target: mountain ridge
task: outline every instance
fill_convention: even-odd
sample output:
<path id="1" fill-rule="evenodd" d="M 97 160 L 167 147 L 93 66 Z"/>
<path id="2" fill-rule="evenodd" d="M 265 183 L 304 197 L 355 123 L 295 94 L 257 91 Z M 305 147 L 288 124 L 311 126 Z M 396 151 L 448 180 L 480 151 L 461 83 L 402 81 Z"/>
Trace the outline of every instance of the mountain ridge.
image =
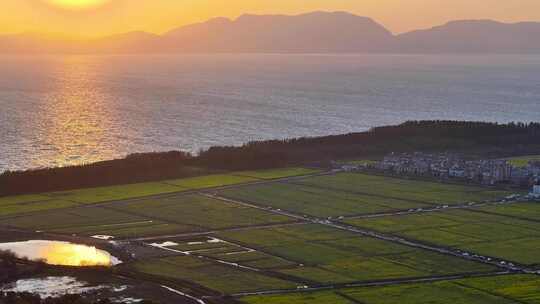
<path id="1" fill-rule="evenodd" d="M 219 17 L 175 28 L 161 35 L 140 31 L 135 31 L 86 40 L 42 35 L 34 33 L 14 34 L 0 36 L 0 53 L 193 53 L 536 53 L 540 54 L 540 22 L 528 22 L 507 23 L 486 19 L 458 20 L 450 21 L 445 24 L 395 35 L 378 22 L 370 18 L 342 11 L 330 12 L 316 11 L 297 15 L 266 15 L 244 14 L 234 19 Z"/>

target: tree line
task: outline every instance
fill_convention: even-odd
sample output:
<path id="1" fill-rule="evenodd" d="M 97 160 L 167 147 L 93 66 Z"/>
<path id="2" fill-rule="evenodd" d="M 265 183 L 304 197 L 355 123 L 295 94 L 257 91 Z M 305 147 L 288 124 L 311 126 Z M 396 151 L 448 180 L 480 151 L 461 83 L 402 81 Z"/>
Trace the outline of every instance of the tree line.
<path id="1" fill-rule="evenodd" d="M 6 172 L 0 175 L 0 196 L 66 190 L 80 188 L 153 181 L 200 175 L 218 171 L 263 169 L 314 163 L 324 163 L 332 160 L 349 158 L 378 157 L 391 152 L 403 152 L 420 151 L 431 152 L 442 151 L 480 153 L 485 156 L 494 156 L 508 154 L 540 153 L 540 123 L 511 123 L 505 124 L 476 122 L 431 120 L 433 121 L 411 121 L 398 125 L 373 128 L 365 132 L 331 136 L 300 138 L 249 142 L 241 146 L 226 146 L 212 147 L 195 155 L 184 152 L 147 153 L 131 155 L 123 159 L 102 162 L 80 166 L 11 172 Z"/>

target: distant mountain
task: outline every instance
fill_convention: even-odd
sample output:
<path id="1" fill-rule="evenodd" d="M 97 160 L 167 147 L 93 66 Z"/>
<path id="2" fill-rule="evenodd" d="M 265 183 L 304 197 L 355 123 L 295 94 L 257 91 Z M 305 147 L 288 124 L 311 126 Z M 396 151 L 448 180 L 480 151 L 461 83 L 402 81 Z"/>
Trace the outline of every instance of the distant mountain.
<path id="1" fill-rule="evenodd" d="M 357 16 L 343 12 L 328 13 L 322 12 L 316 12 L 295 16 L 271 15 L 244 15 L 233 21 L 222 18 L 213 19 L 207 22 L 184 27 L 171 31 L 163 36 L 169 48 L 187 51 L 241 52 L 373 52 L 387 50 L 394 38 L 392 33 L 379 24 L 369 18 Z"/>
<path id="2" fill-rule="evenodd" d="M 540 53 L 540 23 L 529 22 L 509 24 L 488 20 L 467 20 L 463 21 L 456 21 L 450 22 L 444 25 L 425 30 L 419 30 L 403 34 L 396 37 L 397 41 L 396 47 L 394 51 L 398 52 L 457 53 Z"/>
<path id="3" fill-rule="evenodd" d="M 158 35 L 142 32 L 133 32 L 85 41 L 31 34 L 0 36 L 0 53 L 189 53 L 214 53 L 219 52 L 242 53 L 540 53 L 540 23 L 529 22 L 510 24 L 487 20 L 453 21 L 441 26 L 395 35 L 371 19 L 344 12 L 315 12 L 296 16 L 274 15 L 244 15 L 234 20 L 219 18 L 178 28 L 162 35 Z"/>

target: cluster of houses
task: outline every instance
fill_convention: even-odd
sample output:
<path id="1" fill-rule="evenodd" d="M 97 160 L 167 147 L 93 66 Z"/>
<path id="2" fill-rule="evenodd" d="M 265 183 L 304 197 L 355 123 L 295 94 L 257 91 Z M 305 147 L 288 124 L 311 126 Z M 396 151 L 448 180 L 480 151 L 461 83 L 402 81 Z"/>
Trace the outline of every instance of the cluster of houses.
<path id="1" fill-rule="evenodd" d="M 462 155 L 449 153 L 431 154 L 419 152 L 413 153 L 392 153 L 386 156 L 382 161 L 365 164 L 364 167 L 397 174 L 408 175 L 417 175 L 430 176 L 443 179 L 451 178 L 467 180 L 490 185 L 502 183 L 509 183 L 524 186 L 533 186 L 533 193 L 540 195 L 540 161 L 533 161 L 524 167 L 516 167 L 512 165 L 506 160 L 501 159 L 489 160 L 466 160 Z"/>

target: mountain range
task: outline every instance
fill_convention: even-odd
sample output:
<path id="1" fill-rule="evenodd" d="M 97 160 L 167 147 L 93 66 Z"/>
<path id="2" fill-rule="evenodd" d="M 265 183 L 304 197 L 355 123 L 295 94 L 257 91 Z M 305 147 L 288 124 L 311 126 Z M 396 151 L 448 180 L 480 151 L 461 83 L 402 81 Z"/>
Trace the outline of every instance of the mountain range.
<path id="1" fill-rule="evenodd" d="M 540 22 L 505 23 L 488 20 L 471 20 L 453 21 L 446 24 L 428 29 L 414 31 L 398 35 L 394 35 L 382 25 L 369 18 L 342 12 L 314 12 L 295 16 L 275 15 L 243 15 L 236 19 L 216 18 L 200 23 L 184 26 L 160 35 L 143 32 L 133 32 L 96 39 L 80 40 L 34 34 L 5 35 L 0 37 L 0 53 L 540 53 Z"/>

